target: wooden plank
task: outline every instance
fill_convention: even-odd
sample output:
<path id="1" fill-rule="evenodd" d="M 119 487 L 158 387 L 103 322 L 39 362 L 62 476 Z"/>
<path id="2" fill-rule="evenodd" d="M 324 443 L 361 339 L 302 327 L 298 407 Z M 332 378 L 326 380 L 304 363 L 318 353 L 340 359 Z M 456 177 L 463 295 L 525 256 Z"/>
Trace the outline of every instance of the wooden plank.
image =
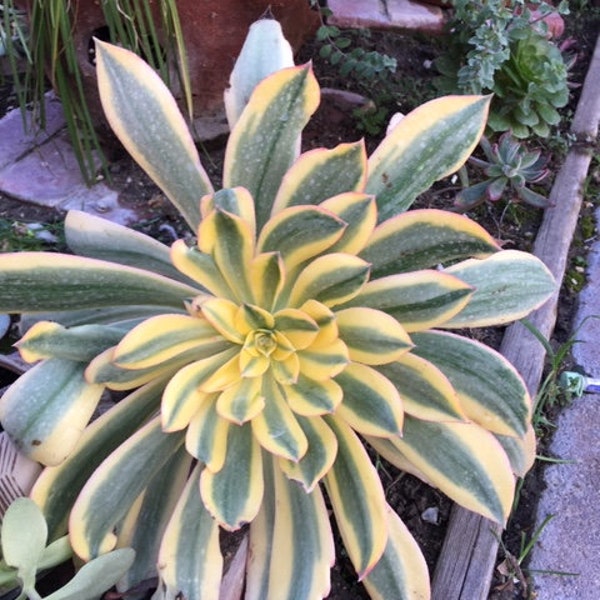
<path id="1" fill-rule="evenodd" d="M 573 238 L 581 206 L 583 185 L 591 159 L 593 146 L 597 138 L 600 113 L 600 38 L 597 42 L 571 128 L 578 141 L 569 152 L 555 180 L 550 197 L 553 206 L 546 210 L 532 252 L 543 260 L 558 281 L 562 281 L 565 273 L 569 248 Z M 482 517 L 455 505 L 451 513 L 448 529 L 432 582 L 432 600 L 485 600 L 488 596 L 498 548 L 498 541 L 501 530 L 499 526 Z M 537 339 L 519 322 L 507 327 L 500 349 L 501 353 L 512 362 L 522 375 L 532 396 L 539 387 L 546 353 Z M 547 303 L 528 318 L 545 337 L 549 338 L 555 326 L 559 289 Z"/>

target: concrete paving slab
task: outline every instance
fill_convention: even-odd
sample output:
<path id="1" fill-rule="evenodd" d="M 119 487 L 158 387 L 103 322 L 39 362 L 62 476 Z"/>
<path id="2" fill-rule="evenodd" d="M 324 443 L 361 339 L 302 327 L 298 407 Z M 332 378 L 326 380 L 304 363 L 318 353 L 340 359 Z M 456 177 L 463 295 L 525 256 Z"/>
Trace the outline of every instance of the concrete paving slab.
<path id="1" fill-rule="evenodd" d="M 41 130 L 35 126 L 36 116 L 29 110 L 24 123 L 22 112 L 17 109 L 10 111 L 0 121 L 0 170 L 29 153 L 33 147 L 46 141 L 60 130 L 65 127 L 65 121 L 61 104 L 57 97 L 50 91 L 46 94 L 45 111 L 45 129 Z"/>
<path id="2" fill-rule="evenodd" d="M 597 564 L 600 553 L 600 515 L 597 498 L 600 485 L 600 439 L 598 433 L 600 422 L 600 395 L 585 394 L 560 414 L 557 428 L 550 449 L 553 455 L 570 462 L 549 466 L 546 471 L 547 488 L 542 494 L 538 508 L 537 527 L 549 515 L 554 515 L 543 531 L 538 543 L 533 549 L 529 566 L 539 600 L 597 600 L 600 596 L 600 569 Z M 574 336 L 578 341 L 572 350 L 576 362 L 591 377 L 600 377 L 600 247 L 599 240 L 593 246 L 589 255 L 587 284 L 581 294 L 574 329 Z M 551 574 L 547 571 L 570 573 L 571 575 Z M 595 215 L 600 223 L 600 209 Z"/>
<path id="3" fill-rule="evenodd" d="M 445 15 L 443 10 L 436 6 L 422 4 L 408 0 L 388 0 L 384 3 L 379 0 L 328 0 L 328 8 L 334 13 L 328 19 L 328 24 L 346 28 L 368 28 L 406 30 L 434 33 L 442 33 L 445 22 Z"/>
<path id="4" fill-rule="evenodd" d="M 82 176 L 71 144 L 68 138 L 61 104 L 53 94 L 49 93 L 46 97 L 45 107 L 46 115 L 46 128 L 42 130 L 24 126 L 20 110 L 13 110 L 0 120 L 0 192 L 22 201 L 62 211 L 79 209 L 124 225 L 132 223 L 139 219 L 135 212 L 119 205 L 118 192 L 100 182 L 88 188 Z M 29 122 L 34 118 L 30 113 Z"/>

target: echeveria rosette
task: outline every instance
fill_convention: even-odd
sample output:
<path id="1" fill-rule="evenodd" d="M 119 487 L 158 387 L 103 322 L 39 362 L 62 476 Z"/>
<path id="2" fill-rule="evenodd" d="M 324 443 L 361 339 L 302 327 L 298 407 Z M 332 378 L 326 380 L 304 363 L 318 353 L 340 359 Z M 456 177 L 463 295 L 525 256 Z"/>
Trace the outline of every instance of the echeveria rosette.
<path id="1" fill-rule="evenodd" d="M 445 330 L 507 322 L 523 317 L 555 289 L 550 274 L 536 258 L 520 252 L 502 250 L 482 228 L 464 216 L 433 210 L 406 211 L 418 193 L 465 162 L 483 132 L 489 99 L 471 96 L 440 98 L 407 115 L 367 161 L 363 142 L 299 153 L 298 136 L 318 103 L 318 86 L 309 66 L 281 69 L 258 84 L 241 114 L 237 110 L 226 152 L 222 191 L 213 191 L 170 94 L 150 69 L 127 51 L 100 43 L 98 57 L 101 97 L 112 126 L 127 148 L 177 205 L 198 236 L 195 246 L 178 241 L 170 249 L 139 233 L 72 211 L 66 221 L 66 238 L 76 256 L 39 254 L 0 256 L 0 311 L 60 311 L 40 316 L 18 345 L 25 359 L 42 361 L 16 383 L 0 402 L 3 425 L 27 452 L 48 465 L 31 494 L 44 510 L 53 537 L 68 529 L 74 550 L 85 560 L 124 544 L 139 551 L 122 590 L 160 572 L 159 598 L 218 596 L 222 565 L 217 528 L 236 529 L 249 522 L 250 560 L 247 567 L 246 598 L 318 598 L 327 595 L 334 544 L 322 488 L 326 491 L 348 554 L 373 598 L 426 598 L 429 593 L 427 570 L 417 545 L 388 503 L 364 442 L 396 465 L 425 479 L 465 506 L 502 523 L 512 503 L 514 474 L 528 470 L 533 456 L 530 399 L 516 370 L 494 350 Z M 115 407 L 85 427 L 104 388 L 129 392 Z M 69 426 L 70 447 L 60 448 L 59 433 Z M 140 122 L 137 106 L 143 106 L 149 120 Z"/>

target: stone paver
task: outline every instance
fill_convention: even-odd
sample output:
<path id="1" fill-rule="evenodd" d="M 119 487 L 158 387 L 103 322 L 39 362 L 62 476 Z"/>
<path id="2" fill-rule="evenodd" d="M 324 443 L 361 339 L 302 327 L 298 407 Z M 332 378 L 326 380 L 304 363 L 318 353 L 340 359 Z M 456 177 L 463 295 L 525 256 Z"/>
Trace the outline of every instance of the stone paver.
<path id="1" fill-rule="evenodd" d="M 79 170 L 75 155 L 66 132 L 64 119 L 60 102 L 50 93 L 46 98 L 46 127 L 44 131 L 24 131 L 20 110 L 15 109 L 0 120 L 0 191 L 11 197 L 31 203 L 59 210 L 79 209 L 123 224 L 133 223 L 138 217 L 133 211 L 120 206 L 117 192 L 100 182 L 88 188 Z"/>
<path id="2" fill-rule="evenodd" d="M 597 600 L 600 596 L 600 569 L 598 565 L 600 554 L 600 512 L 597 499 L 600 486 L 600 395 L 585 394 L 561 413 L 550 450 L 555 457 L 573 462 L 548 466 L 545 477 L 548 488 L 542 494 L 538 508 L 537 526 L 548 515 L 554 515 L 543 531 L 538 543 L 533 549 L 529 567 L 534 578 L 537 597 L 541 600 Z M 574 330 L 574 337 L 578 340 L 573 349 L 573 357 L 589 376 L 600 379 L 600 245 L 597 241 L 589 254 L 588 282 L 581 294 Z M 557 571 L 578 574 L 574 575 L 558 575 L 545 573 L 541 571 Z M 600 222 L 600 210 L 595 216 Z"/>
<path id="3" fill-rule="evenodd" d="M 435 33 L 442 33 L 445 22 L 444 11 L 439 7 L 406 0 L 388 0 L 384 2 L 380 0 L 328 0 L 328 6 L 333 14 L 328 20 L 329 24 L 345 28 L 364 28 L 387 29 L 408 30 Z"/>

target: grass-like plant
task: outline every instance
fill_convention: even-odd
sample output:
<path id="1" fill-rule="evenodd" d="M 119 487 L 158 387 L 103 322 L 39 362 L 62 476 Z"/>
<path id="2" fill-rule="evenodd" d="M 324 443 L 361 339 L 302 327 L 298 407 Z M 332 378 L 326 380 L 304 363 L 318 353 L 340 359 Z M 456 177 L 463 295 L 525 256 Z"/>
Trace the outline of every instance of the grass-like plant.
<path id="1" fill-rule="evenodd" d="M 319 103 L 319 87 L 309 64 L 296 67 L 276 21 L 262 20 L 254 24 L 233 72 L 226 100 L 231 131 L 225 155 L 222 190 L 214 191 L 173 98 L 154 71 L 128 50 L 98 42 L 98 82 L 107 117 L 126 148 L 175 204 L 198 237 L 192 246 L 180 239 L 169 248 L 140 233 L 73 210 L 65 224 L 67 242 L 74 254 L 20 253 L 0 256 L 0 311 L 23 312 L 27 332 L 18 344 L 24 360 L 38 363 L 12 385 L 0 402 L 1 422 L 22 451 L 47 465 L 30 494 L 44 512 L 52 539 L 67 532 L 75 553 L 86 561 L 123 545 L 136 549 L 136 561 L 118 586 L 124 590 L 158 573 L 161 582 L 154 598 L 218 598 L 222 567 L 218 529 L 248 528 L 250 546 L 245 599 L 318 599 L 328 594 L 335 552 L 329 517 L 330 508 L 357 574 L 373 598 L 428 598 L 429 582 L 425 559 L 404 524 L 389 506 L 367 447 L 434 485 L 463 505 L 503 524 L 511 506 L 516 477 L 528 469 L 534 458 L 530 397 L 516 370 L 498 353 L 451 330 L 509 322 L 524 316 L 554 292 L 555 284 L 544 264 L 527 253 L 501 250 L 488 233 L 467 217 L 438 210 L 407 210 L 420 192 L 461 166 L 477 144 L 485 125 L 489 98 L 478 96 L 444 97 L 425 104 L 403 118 L 368 159 L 362 141 L 300 152 L 300 133 Z M 118 405 L 87 425 L 105 388 L 127 392 Z"/>
<path id="2" fill-rule="evenodd" d="M 27 125 L 33 128 L 45 126 L 44 96 L 50 82 L 62 101 L 70 141 L 83 176 L 88 183 L 95 183 L 99 163 L 106 167 L 106 159 L 89 108 L 73 34 L 74 21 L 78 7 L 68 0 L 31 0 L 27 26 L 14 27 L 26 19 L 17 8 L 15 0 L 5 0 L 2 6 L 4 32 L 11 26 L 17 32 L 12 36 L 0 33 L 0 49 L 3 44 L 8 55 L 20 108 L 24 112 L 33 103 L 33 117 Z M 168 56 L 176 58 L 177 72 L 185 97 L 188 113 L 192 113 L 192 98 L 183 39 L 175 0 L 160 0 L 154 12 L 150 0 L 104 0 L 101 4 L 111 41 L 144 56 L 160 72 L 164 82 L 173 82 L 175 75 L 169 65 Z M 21 65 L 15 58 L 18 52 L 26 56 L 24 73 L 19 72 Z M 157 31 L 157 23 L 163 28 L 165 40 L 160 38 Z"/>

